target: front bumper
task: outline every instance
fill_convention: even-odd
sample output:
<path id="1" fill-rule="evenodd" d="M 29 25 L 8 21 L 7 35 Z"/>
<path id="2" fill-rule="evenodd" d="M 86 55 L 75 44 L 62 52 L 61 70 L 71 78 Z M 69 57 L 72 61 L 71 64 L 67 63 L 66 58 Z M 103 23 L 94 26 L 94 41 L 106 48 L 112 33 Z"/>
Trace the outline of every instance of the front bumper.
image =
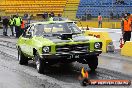
<path id="1" fill-rule="evenodd" d="M 102 50 L 97 50 L 97 51 L 83 52 L 78 51 L 64 52 L 58 52 L 55 54 L 42 54 L 41 57 L 47 59 L 79 59 L 86 58 L 88 56 L 96 55 L 97 56 L 102 53 Z"/>

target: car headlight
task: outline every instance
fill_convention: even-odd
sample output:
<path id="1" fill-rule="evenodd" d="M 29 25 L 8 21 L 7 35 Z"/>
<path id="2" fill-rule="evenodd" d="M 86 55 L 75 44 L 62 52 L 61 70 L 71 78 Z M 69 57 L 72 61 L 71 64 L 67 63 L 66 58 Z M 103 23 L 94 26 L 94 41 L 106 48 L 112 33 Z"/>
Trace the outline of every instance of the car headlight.
<path id="1" fill-rule="evenodd" d="M 49 46 L 45 46 L 44 48 L 43 46 L 43 52 L 45 53 L 49 53 L 50 51 L 50 47 Z"/>
<path id="2" fill-rule="evenodd" d="M 97 41 L 94 45 L 95 49 L 99 49 L 102 48 L 102 44 L 98 42 Z"/>

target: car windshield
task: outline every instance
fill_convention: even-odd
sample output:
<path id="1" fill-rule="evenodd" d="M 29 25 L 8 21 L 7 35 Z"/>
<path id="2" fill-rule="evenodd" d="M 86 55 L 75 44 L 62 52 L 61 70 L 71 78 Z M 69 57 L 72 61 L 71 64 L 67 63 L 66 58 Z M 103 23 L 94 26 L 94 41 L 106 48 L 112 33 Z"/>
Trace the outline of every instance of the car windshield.
<path id="1" fill-rule="evenodd" d="M 67 33 L 80 34 L 81 32 L 81 30 L 73 23 L 57 23 L 53 24 L 39 24 L 35 25 L 35 30 L 36 28 L 35 35 L 41 36 L 45 34 L 54 34 L 63 33 Z"/>
<path id="2" fill-rule="evenodd" d="M 69 20 L 67 18 L 59 17 L 53 17 L 53 21 L 64 21 Z"/>

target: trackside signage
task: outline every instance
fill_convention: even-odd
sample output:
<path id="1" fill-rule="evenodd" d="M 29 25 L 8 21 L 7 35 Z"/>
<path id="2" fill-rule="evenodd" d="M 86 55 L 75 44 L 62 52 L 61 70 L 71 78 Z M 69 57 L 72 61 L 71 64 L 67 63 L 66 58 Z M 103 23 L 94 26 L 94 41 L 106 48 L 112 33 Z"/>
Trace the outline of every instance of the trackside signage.
<path id="1" fill-rule="evenodd" d="M 129 80 L 125 80 L 121 79 L 121 80 L 116 79 L 112 79 L 108 80 L 110 79 L 103 80 L 105 79 L 101 80 L 97 80 L 89 79 L 88 76 L 89 76 L 88 72 L 84 70 L 84 66 L 81 71 L 81 75 L 79 77 L 80 84 L 83 86 L 92 85 L 124 85 L 122 86 L 127 85 L 131 85 L 131 81 Z"/>
<path id="2" fill-rule="evenodd" d="M 131 83 L 131 81 L 129 80 L 89 80 L 87 83 L 90 85 L 130 85 Z"/>

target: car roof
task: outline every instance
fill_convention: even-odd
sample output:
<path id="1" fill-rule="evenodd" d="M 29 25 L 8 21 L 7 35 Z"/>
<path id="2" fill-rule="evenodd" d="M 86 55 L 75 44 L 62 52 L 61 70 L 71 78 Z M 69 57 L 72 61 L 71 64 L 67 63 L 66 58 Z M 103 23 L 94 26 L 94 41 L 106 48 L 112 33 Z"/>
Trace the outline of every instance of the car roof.
<path id="1" fill-rule="evenodd" d="M 43 22 L 37 22 L 31 23 L 31 25 L 44 24 L 49 24 L 62 23 L 74 23 L 74 21 L 45 21 Z"/>

